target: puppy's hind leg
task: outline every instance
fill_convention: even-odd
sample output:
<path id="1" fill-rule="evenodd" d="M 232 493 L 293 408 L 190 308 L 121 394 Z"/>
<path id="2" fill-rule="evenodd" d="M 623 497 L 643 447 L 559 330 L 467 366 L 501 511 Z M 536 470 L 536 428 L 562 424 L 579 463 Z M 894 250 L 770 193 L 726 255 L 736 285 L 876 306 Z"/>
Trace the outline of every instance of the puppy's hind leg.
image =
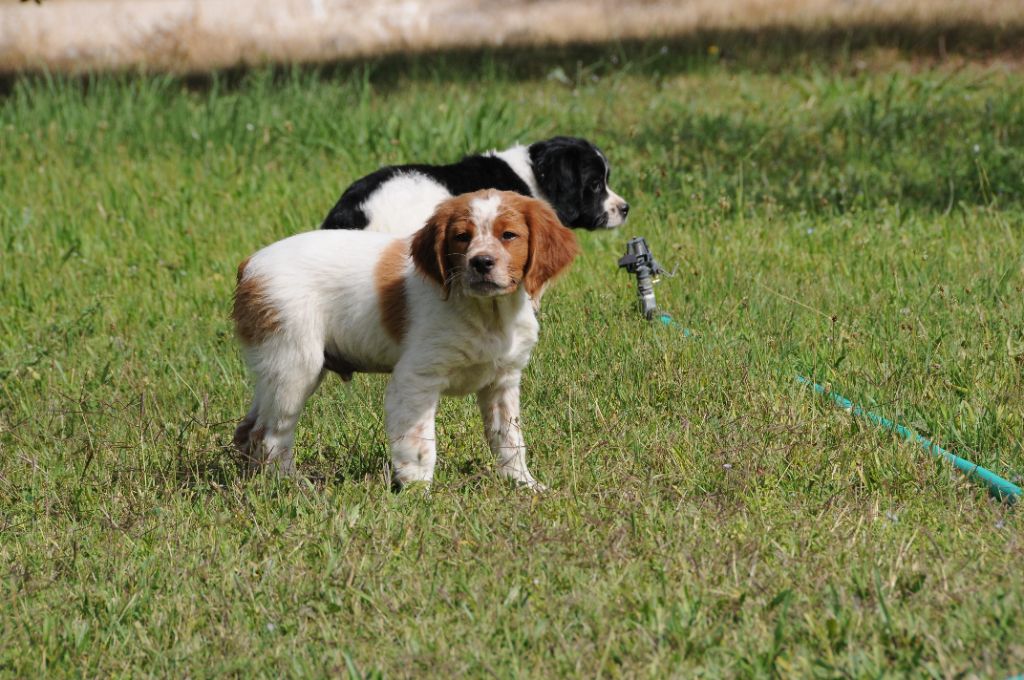
<path id="1" fill-rule="evenodd" d="M 274 352 L 272 365 L 255 367 L 258 378 L 253 408 L 236 430 L 236 444 L 248 460 L 251 469 L 269 467 L 284 475 L 292 475 L 295 471 L 293 447 L 295 428 L 304 405 L 319 384 L 323 371 L 323 354 L 303 354 L 293 350 Z M 239 439 L 247 437 L 247 441 L 239 445 Z"/>

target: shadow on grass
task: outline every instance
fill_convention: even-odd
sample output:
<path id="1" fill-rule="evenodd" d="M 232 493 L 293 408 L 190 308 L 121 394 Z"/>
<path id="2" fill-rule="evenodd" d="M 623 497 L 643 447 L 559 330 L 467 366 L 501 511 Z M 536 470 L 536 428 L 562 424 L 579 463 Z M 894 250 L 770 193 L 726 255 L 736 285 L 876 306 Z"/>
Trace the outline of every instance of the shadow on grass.
<path id="1" fill-rule="evenodd" d="M 681 37 L 537 47 L 487 48 L 398 54 L 367 59 L 349 60 L 302 67 L 328 79 L 347 76 L 354 70 L 368 70 L 376 87 L 399 86 L 404 79 L 424 79 L 456 82 L 480 80 L 482 74 L 518 82 L 546 78 L 556 64 L 570 68 L 566 74 L 571 78 L 576 67 L 590 71 L 597 67 L 622 64 L 632 73 L 653 76 L 690 72 L 724 61 L 740 69 L 757 72 L 784 72 L 814 63 L 834 65 L 848 61 L 852 53 L 875 48 L 894 49 L 904 58 L 933 62 L 955 56 L 965 58 L 987 58 L 998 55 L 1013 59 L 1024 59 L 1024 22 L 1017 26 L 996 27 L 979 23 L 939 24 L 930 27 L 863 24 L 846 28 L 807 29 L 792 27 L 773 27 L 756 30 L 722 30 L 700 31 Z M 188 83 L 200 87 L 211 81 L 209 75 L 194 74 Z M 248 69 L 230 69 L 230 75 L 239 82 Z M 290 69 L 278 68 L 283 75 Z"/>
<path id="2" fill-rule="evenodd" d="M 319 452 L 313 452 L 312 460 L 305 464 L 299 459 L 299 471 L 315 484 L 335 486 L 348 482 L 359 482 L 369 479 L 378 480 L 385 484 L 387 476 L 385 470 L 389 457 L 387 450 L 379 445 L 361 446 L 357 443 L 346 447 L 341 445 L 323 447 Z"/>
<path id="3" fill-rule="evenodd" d="M 168 476 L 177 488 L 198 489 L 213 486 L 226 486 L 248 475 L 244 459 L 232 446 L 226 445 L 194 454 L 187 458 L 179 458 Z"/>
<path id="4" fill-rule="evenodd" d="M 387 453 L 374 446 L 365 451 L 357 446 L 344 450 L 340 447 L 329 446 L 318 450 L 300 451 L 297 459 L 299 475 L 317 486 L 337 486 L 347 482 L 360 482 L 370 478 L 384 480 L 385 476 L 383 472 L 387 458 Z M 170 472 L 169 477 L 177 488 L 196 490 L 227 486 L 237 482 L 252 479 L 267 473 L 259 470 L 251 470 L 248 461 L 231 446 L 227 445 L 184 459 L 180 459 Z"/>

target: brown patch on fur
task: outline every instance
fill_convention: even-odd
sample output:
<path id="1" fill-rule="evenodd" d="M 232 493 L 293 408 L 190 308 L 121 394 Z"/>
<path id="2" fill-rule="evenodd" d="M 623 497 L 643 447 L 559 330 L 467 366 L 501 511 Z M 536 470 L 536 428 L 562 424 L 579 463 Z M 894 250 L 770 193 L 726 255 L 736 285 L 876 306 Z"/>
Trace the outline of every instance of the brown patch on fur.
<path id="1" fill-rule="evenodd" d="M 264 440 L 266 433 L 266 428 L 261 426 L 252 430 L 250 434 L 249 440 L 241 452 L 250 471 L 254 472 L 260 468 L 266 462 L 267 454 Z"/>
<path id="2" fill-rule="evenodd" d="M 443 288 L 446 298 L 449 292 L 453 271 L 462 263 L 457 259 L 464 256 L 467 244 L 451 241 L 455 228 L 463 223 L 471 232 L 473 227 L 469 217 L 469 201 L 483 192 L 477 192 L 473 194 L 465 194 L 448 199 L 439 204 L 425 226 L 414 235 L 411 248 L 411 256 L 417 269 L 429 279 L 434 281 Z"/>
<path id="3" fill-rule="evenodd" d="M 233 444 L 238 451 L 245 452 L 248 448 L 251 434 L 256 422 L 256 416 L 253 414 L 247 416 L 240 422 L 235 431 L 233 438 Z"/>
<path id="4" fill-rule="evenodd" d="M 524 285 L 528 294 L 536 301 L 547 283 L 561 274 L 569 266 L 579 250 L 578 243 L 573 231 L 562 225 L 554 211 L 544 202 L 528 197 L 512 194 L 503 197 L 503 202 L 509 203 L 522 213 L 529 228 L 529 244 L 528 261 L 525 267 Z"/>
<path id="5" fill-rule="evenodd" d="M 240 283 L 244 275 L 245 270 L 251 258 L 247 257 L 240 262 L 237 268 L 236 275 L 236 285 Z"/>
<path id="6" fill-rule="evenodd" d="M 257 276 L 246 276 L 246 269 L 249 262 L 249 257 L 240 263 L 237 273 L 237 279 L 232 316 L 235 322 L 237 335 L 243 343 L 252 345 L 260 343 L 271 334 L 278 330 L 280 324 L 277 311 L 271 303 L 265 291 L 264 280 Z"/>
<path id="7" fill-rule="evenodd" d="M 386 331 L 397 344 L 402 342 L 408 322 L 408 309 L 405 286 L 405 274 L 407 267 L 408 249 L 405 240 L 396 240 L 383 250 L 375 268 L 374 275 L 382 323 Z"/>
<path id="8" fill-rule="evenodd" d="M 451 214 L 450 201 L 445 201 L 439 205 L 424 227 L 415 233 L 412 240 L 410 253 L 416 269 L 428 279 L 433 281 L 442 287 L 447 295 L 448 289 L 444 247 L 445 234 Z"/>
<path id="9" fill-rule="evenodd" d="M 264 439 L 266 432 L 266 427 L 255 427 L 256 415 L 247 415 L 239 424 L 234 434 L 233 443 L 236 450 L 242 458 L 242 462 L 250 472 L 254 471 L 262 464 Z"/>
<path id="10" fill-rule="evenodd" d="M 500 196 L 502 206 L 493 225 L 494 235 L 511 255 L 510 276 L 521 280 L 527 292 L 536 304 L 547 282 L 558 276 L 569 266 L 579 249 L 574 232 L 562 225 L 554 211 L 542 201 L 507 191 L 484 190 L 454 197 L 441 203 L 423 228 L 414 235 L 410 253 L 417 269 L 428 278 L 438 283 L 448 293 L 452 273 L 463 265 L 469 241 L 459 241 L 454 238 L 465 231 L 472 237 L 477 225 L 472 224 L 470 206 L 472 200 L 494 194 Z M 506 242 L 501 235 L 507 229 L 522 237 Z"/>
<path id="11" fill-rule="evenodd" d="M 520 202 L 515 200 L 518 195 L 510 193 L 508 196 L 502 195 L 502 202 L 497 216 L 492 225 L 492 236 L 499 242 L 509 255 L 507 267 L 507 272 L 512 284 L 510 291 L 518 287 L 523 280 L 529 260 L 530 229 L 526 221 L 526 217 L 521 210 Z M 510 239 L 505 238 L 506 234 L 515 236 Z"/>

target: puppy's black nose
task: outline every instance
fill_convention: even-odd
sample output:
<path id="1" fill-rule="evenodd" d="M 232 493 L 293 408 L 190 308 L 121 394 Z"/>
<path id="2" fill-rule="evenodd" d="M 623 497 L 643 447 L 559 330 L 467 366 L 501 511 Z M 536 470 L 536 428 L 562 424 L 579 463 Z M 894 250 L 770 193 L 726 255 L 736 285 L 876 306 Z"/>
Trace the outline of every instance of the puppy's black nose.
<path id="1" fill-rule="evenodd" d="M 495 259 L 491 256 L 487 255 L 478 255 L 471 258 L 469 264 L 475 271 L 481 274 L 486 274 L 492 269 L 495 263 Z"/>
<path id="2" fill-rule="evenodd" d="M 623 202 L 620 208 L 621 215 L 624 220 L 627 216 L 630 208 L 629 203 Z"/>

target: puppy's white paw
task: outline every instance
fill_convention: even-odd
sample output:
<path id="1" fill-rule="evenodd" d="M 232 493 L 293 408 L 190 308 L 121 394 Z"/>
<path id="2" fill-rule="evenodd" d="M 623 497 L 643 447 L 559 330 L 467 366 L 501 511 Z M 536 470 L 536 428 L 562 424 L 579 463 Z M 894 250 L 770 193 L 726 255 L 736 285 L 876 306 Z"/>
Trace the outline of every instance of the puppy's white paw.
<path id="1" fill-rule="evenodd" d="M 536 493 L 545 492 L 549 490 L 548 486 L 538 481 L 531 476 L 526 478 L 511 476 L 504 477 L 518 488 L 524 488 Z"/>
<path id="2" fill-rule="evenodd" d="M 548 486 L 536 480 L 533 480 L 525 485 L 532 491 L 536 493 L 541 493 L 549 491 L 550 489 Z"/>

